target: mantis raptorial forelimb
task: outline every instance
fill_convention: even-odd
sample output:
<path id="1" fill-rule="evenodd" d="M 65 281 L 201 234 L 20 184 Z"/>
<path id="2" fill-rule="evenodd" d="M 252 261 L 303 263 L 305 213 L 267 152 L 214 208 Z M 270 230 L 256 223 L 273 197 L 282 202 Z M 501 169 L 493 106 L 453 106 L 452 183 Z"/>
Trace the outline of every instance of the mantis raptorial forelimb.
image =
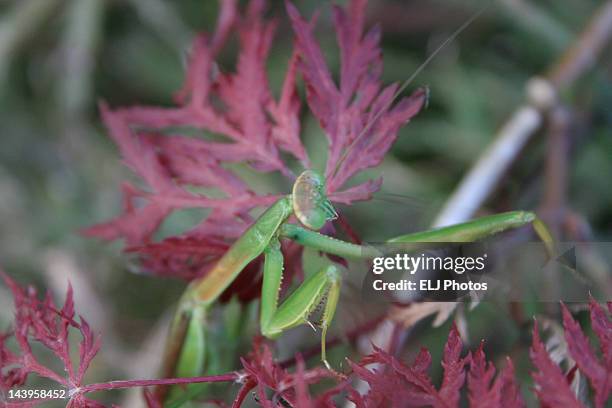
<path id="1" fill-rule="evenodd" d="M 292 194 L 281 198 L 261 215 L 226 252 L 206 275 L 190 283 L 181 300 L 171 328 L 164 362 L 165 376 L 195 376 L 204 373 L 207 356 L 205 351 L 207 344 L 205 318 L 208 310 L 248 264 L 260 255 L 264 255 L 263 278 L 259 320 L 261 333 L 266 337 L 273 339 L 279 337 L 284 331 L 303 324 L 313 325 L 309 317 L 320 307 L 321 349 L 321 358 L 326 367 L 332 369 L 327 359 L 325 344 L 327 331 L 334 316 L 340 294 L 341 278 L 341 267 L 331 262 L 305 279 L 294 291 L 283 300 L 279 299 L 282 282 L 284 261 L 280 243 L 280 239 L 290 239 L 301 245 L 327 253 L 347 258 L 368 259 L 381 255 L 375 247 L 350 243 L 316 232 L 329 221 L 335 219 L 337 214 L 325 194 L 325 179 L 316 172 L 307 170 L 298 177 L 293 187 Z M 481 218 L 464 223 L 396 237 L 386 241 L 390 243 L 413 243 L 421 247 L 426 243 L 445 242 L 474 242 L 503 231 L 531 224 L 548 249 L 552 252 L 552 239 L 544 224 L 531 212 L 515 211 Z M 295 215 L 302 225 L 288 223 L 290 215 Z"/>
<path id="2" fill-rule="evenodd" d="M 309 277 L 279 305 L 278 300 L 282 279 L 283 259 L 278 240 L 274 240 L 265 251 L 263 288 L 261 293 L 273 295 L 261 298 L 260 325 L 262 334 L 266 337 L 273 339 L 281 335 L 283 331 L 303 324 L 308 324 L 315 328 L 309 318 L 316 308 L 323 304 L 322 314 L 319 324 L 322 330 L 321 340 L 322 348 L 322 360 L 327 367 L 332 368 L 326 359 L 325 342 L 327 330 L 333 318 L 340 293 L 341 273 L 339 267 L 332 264 L 328 265 Z"/>

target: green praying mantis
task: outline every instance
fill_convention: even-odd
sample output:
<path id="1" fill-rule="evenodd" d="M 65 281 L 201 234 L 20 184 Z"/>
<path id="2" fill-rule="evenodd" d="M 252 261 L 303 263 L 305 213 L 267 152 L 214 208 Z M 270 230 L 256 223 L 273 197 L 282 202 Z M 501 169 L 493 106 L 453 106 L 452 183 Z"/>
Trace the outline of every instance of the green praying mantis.
<path id="1" fill-rule="evenodd" d="M 279 293 L 283 276 L 283 257 L 279 240 L 288 239 L 316 250 L 346 258 L 369 259 L 378 255 L 377 249 L 343 241 L 317 232 L 328 222 L 336 219 L 337 213 L 326 195 L 324 177 L 312 170 L 305 170 L 296 180 L 293 186 L 292 193 L 281 198 L 264 212 L 223 255 L 208 274 L 190 283 L 181 299 L 171 326 L 164 364 L 166 375 L 185 376 L 201 375 L 205 365 L 206 327 L 205 319 L 208 311 L 222 293 L 251 261 L 263 254 L 264 258 L 263 275 L 259 320 L 261 334 L 273 340 L 291 328 L 306 324 L 314 326 L 309 318 L 315 310 L 322 310 L 318 323 L 321 329 L 321 361 L 331 370 L 326 354 L 326 335 L 335 313 L 339 298 L 342 276 L 341 266 L 330 262 L 317 272 L 307 277 L 295 290 L 279 303 Z M 474 242 L 503 231 L 531 224 L 538 235 L 548 246 L 552 246 L 552 238 L 545 225 L 532 212 L 514 211 L 480 218 L 464 223 L 396 237 L 388 241 L 401 243 Z M 292 214 L 300 224 L 289 222 Z"/>
<path id="2" fill-rule="evenodd" d="M 301 325 L 315 326 L 310 316 L 320 312 L 316 324 L 321 328 L 321 361 L 328 369 L 333 370 L 327 359 L 326 336 L 339 302 L 343 268 L 329 259 L 317 272 L 311 274 L 283 300 L 279 300 L 283 274 L 283 255 L 281 251 L 281 240 L 291 240 L 305 247 L 349 259 L 371 259 L 382 254 L 374 247 L 347 242 L 319 233 L 325 224 L 339 217 L 326 194 L 326 179 L 315 170 L 305 170 L 295 179 L 291 194 L 282 197 L 269 207 L 232 245 L 206 275 L 191 282 L 181 298 L 171 324 L 162 367 L 163 375 L 170 377 L 187 377 L 213 373 L 218 364 L 212 362 L 215 353 L 219 353 L 217 345 L 210 341 L 206 319 L 211 309 L 222 294 L 250 262 L 263 255 L 263 281 L 259 311 L 259 328 L 262 335 L 274 340 L 288 330 Z M 543 241 L 550 256 L 554 251 L 553 239 L 545 224 L 531 211 L 512 211 L 483 217 L 459 224 L 399 236 L 388 240 L 389 243 L 412 243 L 421 245 L 425 243 L 474 242 L 502 232 L 531 224 L 538 237 Z M 485 11 L 486 7 L 476 13 L 443 42 L 396 91 L 393 101 L 437 54 L 443 48 Z M 182 394 L 168 396 L 165 388 L 160 393 L 173 408 L 195 396 L 180 390 Z M 378 118 L 378 114 L 367 125 L 348 148 L 347 152 Z M 346 150 L 336 167 L 346 158 Z M 299 222 L 293 224 L 292 215 Z"/>

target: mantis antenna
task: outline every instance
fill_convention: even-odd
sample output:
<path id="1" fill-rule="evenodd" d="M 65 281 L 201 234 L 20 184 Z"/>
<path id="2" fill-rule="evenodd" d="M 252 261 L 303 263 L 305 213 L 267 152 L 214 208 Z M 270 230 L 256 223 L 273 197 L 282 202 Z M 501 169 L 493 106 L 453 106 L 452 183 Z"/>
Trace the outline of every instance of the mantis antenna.
<path id="1" fill-rule="evenodd" d="M 476 12 L 439 45 L 414 72 L 411 76 L 404 81 L 387 104 L 381 109 L 375 115 L 366 125 L 352 142 L 348 146 L 341 156 L 331 175 L 335 175 L 351 150 L 355 146 L 357 141 L 366 134 L 383 113 L 385 111 L 394 103 L 399 96 L 434 58 L 451 42 L 469 26 L 482 14 L 490 7 L 491 2 Z"/>

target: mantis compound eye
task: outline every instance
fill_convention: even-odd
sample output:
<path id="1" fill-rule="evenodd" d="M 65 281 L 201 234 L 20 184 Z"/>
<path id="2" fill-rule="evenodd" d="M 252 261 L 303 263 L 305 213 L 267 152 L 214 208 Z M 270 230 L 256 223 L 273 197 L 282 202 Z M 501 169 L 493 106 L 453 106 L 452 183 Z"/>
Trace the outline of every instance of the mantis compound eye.
<path id="1" fill-rule="evenodd" d="M 327 198 L 325 194 L 325 178 L 318 173 L 312 170 L 306 170 L 300 174 L 293 185 L 292 196 L 293 209 L 295 214 L 301 223 L 308 228 L 315 230 L 321 229 L 324 225 L 326 221 L 337 218 L 337 214 L 331 203 Z"/>

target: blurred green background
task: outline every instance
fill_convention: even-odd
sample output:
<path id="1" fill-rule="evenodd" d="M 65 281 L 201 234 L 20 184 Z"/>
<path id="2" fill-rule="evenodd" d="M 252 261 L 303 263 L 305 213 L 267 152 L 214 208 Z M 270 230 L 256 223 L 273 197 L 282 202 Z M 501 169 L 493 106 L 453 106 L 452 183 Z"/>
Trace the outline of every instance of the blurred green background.
<path id="1" fill-rule="evenodd" d="M 74 285 L 78 311 L 103 333 L 103 349 L 90 370 L 88 382 L 121 378 L 156 377 L 156 362 L 149 351 L 157 349 L 163 336 L 163 324 L 185 283 L 141 275 L 134 260 L 121 253 L 121 243 L 108 244 L 79 236 L 79 229 L 110 218 L 120 213 L 120 181 L 134 178 L 122 164 L 117 149 L 105 133 L 96 108 L 101 99 L 116 107 L 137 104 L 170 105 L 172 95 L 182 83 L 186 55 L 194 33 L 214 28 L 218 3 L 210 0 L 4 0 L 0 2 L 0 246 L 0 265 L 20 282 L 50 289 L 61 300 L 68 280 Z M 432 92 L 429 107 L 402 129 L 398 140 L 382 166 L 367 175 L 384 174 L 383 191 L 375 200 L 340 209 L 363 238 L 371 241 L 427 227 L 459 181 L 515 109 L 525 102 L 525 85 L 530 78 L 546 72 L 583 29 L 601 2 L 593 0 L 540 1 L 494 1 L 486 11 L 433 59 L 408 89 L 427 84 Z M 566 204 L 594 240 L 612 239 L 612 54 L 608 45 L 596 65 L 560 95 L 573 117 Z M 377 0 L 369 5 L 368 24 L 382 24 L 386 82 L 406 80 L 444 39 L 489 1 L 403 1 Z M 536 134 L 485 205 L 487 211 L 539 208 L 543 201 L 546 130 Z M 472 346 L 486 336 L 492 357 L 510 355 L 528 336 L 527 328 L 511 318 L 511 310 L 485 305 L 467 315 Z M 291 48 L 291 36 L 282 1 L 274 1 L 269 12 L 280 21 L 269 65 L 273 88 L 278 90 Z M 308 16 L 320 9 L 317 31 L 329 62 L 337 74 L 338 60 L 328 1 L 296 1 L 301 11 Z M 428 321 L 414 329 L 406 349 L 411 354 L 420 343 L 430 346 L 436 366 L 449 326 L 431 330 Z M 316 121 L 303 109 L 303 138 L 313 158 L 326 144 Z M 0 287 L 0 327 L 6 328 L 11 317 L 11 301 L 6 288 Z M 168 231 L 184 229 L 195 222 L 194 214 L 187 213 L 174 217 Z M 259 187 L 279 192 L 288 187 L 273 176 L 256 181 Z M 236 53 L 231 46 L 222 53 L 222 64 L 231 65 Z M 98 395 L 104 400 L 125 401 L 127 392 Z M 517 362 L 522 376 L 529 368 L 523 353 Z"/>

